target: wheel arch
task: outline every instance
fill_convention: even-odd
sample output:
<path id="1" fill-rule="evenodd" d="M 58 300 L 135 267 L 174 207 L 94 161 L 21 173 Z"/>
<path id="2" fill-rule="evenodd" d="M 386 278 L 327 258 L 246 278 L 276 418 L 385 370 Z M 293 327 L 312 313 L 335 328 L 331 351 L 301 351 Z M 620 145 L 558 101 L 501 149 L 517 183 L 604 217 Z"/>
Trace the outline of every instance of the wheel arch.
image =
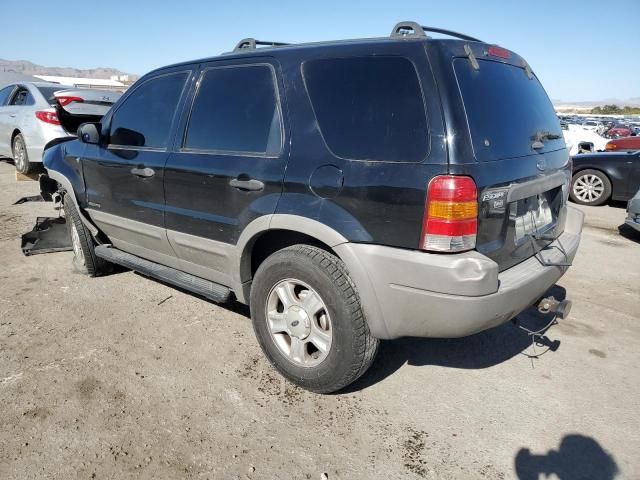
<path id="1" fill-rule="evenodd" d="M 333 247 L 348 241 L 344 236 L 321 222 L 305 217 L 295 215 L 275 214 L 256 219 L 245 228 L 237 244 L 236 272 L 238 282 L 242 287 L 235 292 L 239 301 L 244 302 L 248 301 L 252 279 L 259 266 L 269 255 L 289 246 L 302 243 L 312 245 L 323 249 L 338 257 L 339 256 Z"/>

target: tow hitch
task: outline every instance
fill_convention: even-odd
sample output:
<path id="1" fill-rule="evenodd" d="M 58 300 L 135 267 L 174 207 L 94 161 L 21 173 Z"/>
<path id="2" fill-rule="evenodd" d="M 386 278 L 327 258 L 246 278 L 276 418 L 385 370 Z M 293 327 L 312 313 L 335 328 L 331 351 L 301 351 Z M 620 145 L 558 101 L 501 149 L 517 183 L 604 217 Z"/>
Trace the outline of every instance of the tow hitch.
<path id="1" fill-rule="evenodd" d="M 541 300 L 538 305 L 538 311 L 543 314 L 551 313 L 555 313 L 557 318 L 562 319 L 566 319 L 569 315 L 572 305 L 572 301 L 565 299 L 560 301 L 556 299 L 552 295 Z"/>

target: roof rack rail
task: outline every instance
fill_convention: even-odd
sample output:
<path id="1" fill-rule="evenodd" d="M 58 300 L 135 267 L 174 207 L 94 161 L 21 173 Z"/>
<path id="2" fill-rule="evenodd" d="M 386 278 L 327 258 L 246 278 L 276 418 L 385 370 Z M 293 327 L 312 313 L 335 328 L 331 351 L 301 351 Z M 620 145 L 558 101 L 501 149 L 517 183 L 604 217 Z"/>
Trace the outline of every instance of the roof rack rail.
<path id="1" fill-rule="evenodd" d="M 255 49 L 259 46 L 268 46 L 272 47 L 290 45 L 287 43 L 282 42 L 266 41 L 258 40 L 254 38 L 246 38 L 237 43 L 233 51 L 233 52 L 249 49 Z"/>
<path id="2" fill-rule="evenodd" d="M 391 33 L 390 37 L 405 37 L 414 35 L 417 36 L 422 36 L 427 37 L 426 32 L 438 33 L 465 40 L 481 42 L 479 39 L 463 34 L 449 30 L 434 27 L 422 26 L 415 22 L 407 21 L 403 22 L 400 22 L 395 25 Z"/>

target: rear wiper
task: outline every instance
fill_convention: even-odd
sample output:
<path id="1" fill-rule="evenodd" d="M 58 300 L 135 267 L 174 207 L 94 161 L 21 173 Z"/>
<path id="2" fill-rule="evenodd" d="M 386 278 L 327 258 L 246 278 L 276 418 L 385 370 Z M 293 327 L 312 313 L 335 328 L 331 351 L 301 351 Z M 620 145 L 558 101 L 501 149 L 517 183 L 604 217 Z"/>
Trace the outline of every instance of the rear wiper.
<path id="1" fill-rule="evenodd" d="M 562 134 L 553 133 L 546 131 L 539 131 L 534 134 L 531 138 L 532 142 L 533 141 L 532 145 L 531 145 L 533 149 L 540 149 L 544 147 L 543 140 L 554 140 L 562 138 Z"/>

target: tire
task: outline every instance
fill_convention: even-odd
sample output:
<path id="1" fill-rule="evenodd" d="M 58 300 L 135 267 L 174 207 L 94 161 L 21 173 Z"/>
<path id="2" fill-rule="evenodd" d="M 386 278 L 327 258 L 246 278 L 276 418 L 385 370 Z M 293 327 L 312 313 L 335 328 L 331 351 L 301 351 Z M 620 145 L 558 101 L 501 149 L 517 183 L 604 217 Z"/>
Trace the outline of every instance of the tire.
<path id="1" fill-rule="evenodd" d="M 20 132 L 14 138 L 12 144 L 12 148 L 13 158 L 16 170 L 20 173 L 25 174 L 30 174 L 34 169 L 34 165 L 30 162 L 28 158 L 28 154 L 24 137 Z"/>
<path id="2" fill-rule="evenodd" d="M 64 210 L 67 227 L 72 243 L 74 255 L 73 260 L 74 269 L 91 277 L 95 277 L 108 272 L 110 269 L 110 264 L 95 254 L 95 243 L 89 231 L 80 218 L 76 206 L 72 200 L 66 198 L 64 204 Z"/>
<path id="3" fill-rule="evenodd" d="M 602 172 L 594 169 L 586 169 L 576 173 L 573 177 L 571 187 L 570 196 L 573 201 L 578 204 L 596 206 L 601 205 L 607 201 L 611 196 L 612 190 L 611 183 L 607 176 Z"/>
<path id="4" fill-rule="evenodd" d="M 278 371 L 289 380 L 303 388 L 316 393 L 330 393 L 341 389 L 358 379 L 371 365 L 376 355 L 380 341 L 371 335 L 363 313 L 356 288 L 341 259 L 319 248 L 307 245 L 294 245 L 272 254 L 259 266 L 253 281 L 250 298 L 251 314 L 254 330 L 263 352 Z M 283 297 L 288 298 L 289 308 L 285 308 Z"/>

